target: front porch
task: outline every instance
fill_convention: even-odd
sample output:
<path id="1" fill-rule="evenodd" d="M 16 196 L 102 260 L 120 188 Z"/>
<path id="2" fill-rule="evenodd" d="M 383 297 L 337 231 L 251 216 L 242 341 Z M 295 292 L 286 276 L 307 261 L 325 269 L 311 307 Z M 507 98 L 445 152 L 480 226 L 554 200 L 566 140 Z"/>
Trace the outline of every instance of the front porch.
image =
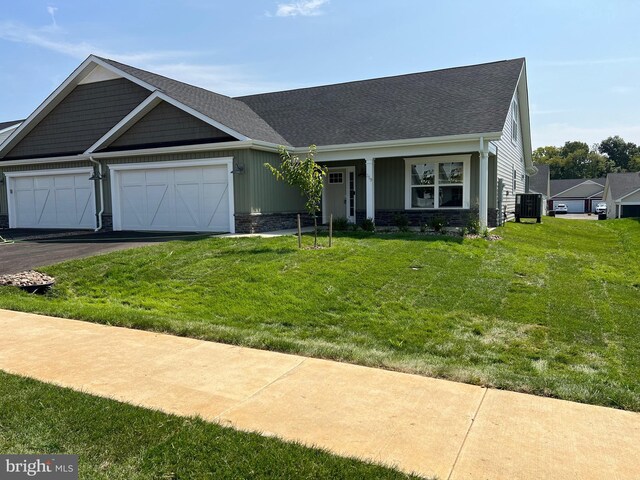
<path id="1" fill-rule="evenodd" d="M 334 219 L 343 218 L 351 223 L 358 224 L 369 217 L 378 226 L 395 226 L 400 215 L 406 217 L 412 227 L 428 224 L 436 217 L 445 219 L 447 225 L 462 227 L 468 224 L 472 216 L 477 216 L 482 228 L 497 226 L 500 221 L 497 176 L 497 153 L 487 152 L 483 163 L 482 152 L 470 152 L 442 155 L 426 155 L 396 156 L 333 161 L 324 157 L 318 162 L 328 168 L 322 203 L 322 223 L 327 224 L 331 214 Z"/>

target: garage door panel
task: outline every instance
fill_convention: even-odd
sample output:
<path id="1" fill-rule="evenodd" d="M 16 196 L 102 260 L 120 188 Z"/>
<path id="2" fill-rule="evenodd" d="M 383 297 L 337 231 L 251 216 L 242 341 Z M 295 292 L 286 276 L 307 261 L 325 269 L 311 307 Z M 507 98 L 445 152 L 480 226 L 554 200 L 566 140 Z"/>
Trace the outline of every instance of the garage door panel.
<path id="1" fill-rule="evenodd" d="M 217 208 L 210 209 L 206 225 L 207 223 L 208 228 L 215 231 L 216 230 L 222 229 L 228 226 L 229 219 L 227 213 L 229 209 L 229 202 L 227 193 L 225 188 L 224 193 L 217 204 Z"/>
<path id="2" fill-rule="evenodd" d="M 54 198 L 47 199 L 47 210 L 51 212 L 44 215 L 56 215 L 56 223 L 67 224 L 77 223 L 77 219 L 76 212 L 78 207 L 75 193 L 73 189 L 58 189 L 54 191 Z"/>
<path id="3" fill-rule="evenodd" d="M 125 225 L 137 225 L 145 222 L 146 203 L 145 194 L 145 187 L 140 185 L 134 186 L 123 186 L 121 198 L 122 224 Z"/>
<path id="4" fill-rule="evenodd" d="M 201 186 L 197 184 L 183 184 L 174 186 L 176 191 L 175 202 L 177 225 L 186 228 L 198 228 L 202 223 L 200 219 L 201 201 Z"/>
<path id="5" fill-rule="evenodd" d="M 36 223 L 37 226 L 45 226 L 56 225 L 58 222 L 58 213 L 56 210 L 55 194 L 56 195 L 55 190 L 49 189 L 46 190 L 42 189 L 34 190 Z"/>
<path id="6" fill-rule="evenodd" d="M 145 171 L 130 171 L 125 175 L 121 176 L 120 182 L 122 186 L 140 186 L 145 184 Z"/>
<path id="7" fill-rule="evenodd" d="M 144 224 L 149 225 L 166 226 L 171 225 L 172 214 L 171 209 L 171 205 L 172 201 L 169 197 L 168 192 L 169 188 L 165 180 L 165 183 L 147 185 L 145 191 L 147 208 L 145 213 L 146 217 Z M 157 183 L 157 177 L 152 180 Z"/>
<path id="8" fill-rule="evenodd" d="M 156 185 L 158 186 L 163 185 L 167 185 L 170 181 L 169 176 L 170 172 L 159 170 L 151 170 L 146 172 L 144 177 L 146 185 Z"/>
<path id="9" fill-rule="evenodd" d="M 18 218 L 23 225 L 29 225 L 36 224 L 36 218 L 35 213 L 36 209 L 35 204 L 35 198 L 33 190 L 18 190 L 16 189 L 14 194 L 16 204 L 20 206 L 20 215 Z"/>
<path id="10" fill-rule="evenodd" d="M 185 168 L 174 169 L 174 177 L 176 183 L 186 183 L 197 184 L 201 183 L 203 168 L 197 167 L 185 167 Z"/>
<path id="11" fill-rule="evenodd" d="M 225 169 L 208 167 L 203 169 L 203 181 L 208 184 L 214 183 L 221 184 L 228 184 L 227 173 Z"/>
<path id="12" fill-rule="evenodd" d="M 194 167 L 156 168 L 145 170 L 124 170 L 117 172 L 119 183 L 120 207 L 121 229 L 142 230 L 209 231 L 229 231 L 228 175 L 226 166 L 218 166 Z M 141 182 L 135 187 L 131 188 L 135 182 Z M 132 215 L 131 210 L 138 213 Z"/>
<path id="13" fill-rule="evenodd" d="M 54 178 L 48 181 L 52 181 L 56 189 L 60 189 L 65 188 L 73 189 L 75 187 L 75 183 L 76 177 L 74 176 L 61 176 L 57 177 L 52 177 Z"/>
<path id="14" fill-rule="evenodd" d="M 640 217 L 640 205 L 624 205 L 624 204 L 620 206 L 622 207 L 621 216 L 623 218 L 627 218 Z"/>
<path id="15" fill-rule="evenodd" d="M 34 179 L 31 177 L 18 177 L 13 180 L 14 184 L 14 189 L 17 190 L 33 190 L 34 186 Z"/>
<path id="16" fill-rule="evenodd" d="M 75 220 L 80 224 L 87 224 L 92 221 L 91 217 L 93 213 L 91 207 L 93 198 L 92 200 L 91 190 L 87 188 L 82 189 L 76 189 L 75 192 L 76 216 Z"/>
<path id="17" fill-rule="evenodd" d="M 14 227 L 25 228 L 77 228 L 82 229 L 95 228 L 95 207 L 93 191 L 93 184 L 89 179 L 89 173 L 52 173 L 30 176 L 22 176 L 11 178 L 13 193 L 10 224 Z"/>
<path id="18" fill-rule="evenodd" d="M 554 200 L 554 210 L 558 204 L 565 204 L 567 207 L 569 213 L 585 213 L 584 206 L 584 200 Z"/>

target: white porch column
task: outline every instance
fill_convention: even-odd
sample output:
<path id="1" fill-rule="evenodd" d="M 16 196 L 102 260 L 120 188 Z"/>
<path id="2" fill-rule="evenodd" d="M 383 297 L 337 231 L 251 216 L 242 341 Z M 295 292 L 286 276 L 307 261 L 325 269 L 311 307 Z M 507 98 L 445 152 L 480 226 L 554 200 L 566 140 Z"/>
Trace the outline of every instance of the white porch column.
<path id="1" fill-rule="evenodd" d="M 366 166 L 366 217 L 371 219 L 375 221 L 375 209 L 374 198 L 375 194 L 374 171 L 374 158 L 370 157 L 365 158 Z"/>
<path id="2" fill-rule="evenodd" d="M 488 222 L 488 152 L 483 138 L 481 136 L 480 143 L 480 154 L 479 177 L 479 221 L 481 229 L 487 228 Z"/>

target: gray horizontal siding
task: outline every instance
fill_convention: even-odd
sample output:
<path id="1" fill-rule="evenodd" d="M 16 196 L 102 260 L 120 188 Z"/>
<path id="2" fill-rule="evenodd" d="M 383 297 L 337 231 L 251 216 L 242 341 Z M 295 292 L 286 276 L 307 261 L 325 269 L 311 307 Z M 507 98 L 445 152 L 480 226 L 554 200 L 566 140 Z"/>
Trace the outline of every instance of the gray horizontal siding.
<path id="1" fill-rule="evenodd" d="M 118 79 L 79 85 L 66 97 L 24 138 L 6 155 L 5 159 L 44 157 L 84 152 L 88 148 L 149 95 L 149 91 L 125 79 Z"/>
<path id="2" fill-rule="evenodd" d="M 190 143 L 197 141 L 234 141 L 234 138 L 222 131 L 198 119 L 178 108 L 166 102 L 161 102 L 105 149 L 109 150 L 131 146 L 142 146 L 158 144 L 175 144 L 183 142 Z"/>
<path id="3" fill-rule="evenodd" d="M 504 183 L 504 190 L 502 194 L 503 210 L 506 206 L 507 219 L 514 218 L 513 213 L 515 210 L 515 194 L 520 193 L 525 193 L 525 182 L 522 177 L 525 173 L 524 152 L 521 133 L 522 131 L 521 125 L 518 125 L 518 134 L 517 141 L 512 141 L 512 132 L 511 109 L 510 109 L 502 131 L 502 137 L 497 143 L 498 148 L 497 175 L 498 179 L 502 179 Z M 514 167 L 516 172 L 516 179 L 515 191 L 513 187 L 513 171 Z"/>

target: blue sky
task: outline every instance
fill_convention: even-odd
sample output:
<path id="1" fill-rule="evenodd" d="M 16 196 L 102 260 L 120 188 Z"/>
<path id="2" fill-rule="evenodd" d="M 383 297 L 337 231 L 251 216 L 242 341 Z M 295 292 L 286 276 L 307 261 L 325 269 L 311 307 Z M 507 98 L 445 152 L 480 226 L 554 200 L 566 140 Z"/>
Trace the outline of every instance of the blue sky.
<path id="1" fill-rule="evenodd" d="M 628 141 L 640 142 L 640 2 L 633 0 L 440 1 L 424 0 L 206 0 L 165 1 L 23 0 L 4 3 L 0 14 L 0 121 L 25 117 L 43 101 L 87 55 L 93 52 L 231 96 L 408 73 L 526 56 L 527 62 L 533 146 L 560 145 L 567 140 L 581 140 L 592 144 L 617 133 Z"/>

